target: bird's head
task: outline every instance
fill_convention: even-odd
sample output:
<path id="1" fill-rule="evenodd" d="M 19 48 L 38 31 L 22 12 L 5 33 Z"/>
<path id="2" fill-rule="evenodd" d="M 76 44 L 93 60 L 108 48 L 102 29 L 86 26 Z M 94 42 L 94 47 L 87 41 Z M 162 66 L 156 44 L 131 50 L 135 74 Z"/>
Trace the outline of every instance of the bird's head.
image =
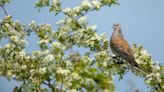
<path id="1" fill-rule="evenodd" d="M 121 29 L 121 25 L 119 24 L 113 24 L 113 27 L 112 28 L 116 31 L 120 31 Z"/>

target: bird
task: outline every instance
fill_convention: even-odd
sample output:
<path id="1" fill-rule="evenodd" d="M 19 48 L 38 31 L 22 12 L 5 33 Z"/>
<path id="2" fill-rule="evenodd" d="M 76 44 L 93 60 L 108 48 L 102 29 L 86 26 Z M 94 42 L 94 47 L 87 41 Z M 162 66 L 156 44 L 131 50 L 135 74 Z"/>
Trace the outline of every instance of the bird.
<path id="1" fill-rule="evenodd" d="M 111 50 L 113 53 L 114 54 L 119 57 L 125 60 L 133 67 L 139 67 L 139 66 L 134 57 L 134 54 L 132 49 L 129 44 L 124 38 L 122 31 L 121 26 L 120 24 L 113 24 L 113 27 L 112 27 L 114 30 L 112 34 L 110 40 L 110 44 L 109 42 Z"/>

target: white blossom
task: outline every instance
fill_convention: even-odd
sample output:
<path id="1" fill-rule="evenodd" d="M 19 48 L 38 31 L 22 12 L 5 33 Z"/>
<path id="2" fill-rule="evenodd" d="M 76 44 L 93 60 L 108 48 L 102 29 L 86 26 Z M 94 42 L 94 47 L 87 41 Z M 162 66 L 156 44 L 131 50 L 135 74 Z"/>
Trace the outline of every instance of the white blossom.
<path id="1" fill-rule="evenodd" d="M 81 8 L 78 6 L 79 7 L 74 7 L 73 10 L 74 11 L 77 13 L 80 12 Z"/>
<path id="2" fill-rule="evenodd" d="M 6 28 L 7 27 L 9 27 L 11 26 L 7 23 L 5 23 Z"/>
<path id="3" fill-rule="evenodd" d="M 63 50 L 67 49 L 65 48 L 67 47 L 63 45 L 59 42 L 56 42 L 52 43 L 52 48 L 59 48 Z"/>
<path id="4" fill-rule="evenodd" d="M 12 47 L 11 46 L 11 44 L 7 44 L 3 47 L 8 48 Z"/>
<path id="5" fill-rule="evenodd" d="M 25 65 L 21 65 L 21 67 L 20 68 L 24 70 L 28 67 Z"/>
<path id="6" fill-rule="evenodd" d="M 66 61 L 66 66 L 71 66 L 72 64 L 72 62 L 70 61 Z"/>
<path id="7" fill-rule="evenodd" d="M 28 44 L 28 42 L 26 40 L 22 39 L 18 41 L 21 43 L 25 43 Z"/>
<path id="8" fill-rule="evenodd" d="M 72 86 L 72 83 L 70 82 L 66 82 L 65 85 L 70 86 Z"/>
<path id="9" fill-rule="evenodd" d="M 30 59 L 30 56 L 28 56 L 24 57 L 28 60 Z"/>
<path id="10" fill-rule="evenodd" d="M 14 41 L 18 41 L 19 37 L 17 36 L 11 36 L 10 39 Z"/>
<path id="11" fill-rule="evenodd" d="M 134 57 L 137 57 L 139 55 L 136 53 L 134 53 Z"/>
<path id="12" fill-rule="evenodd" d="M 83 56 L 82 60 L 83 60 L 84 63 L 87 63 L 91 61 L 91 59 L 87 56 Z"/>
<path id="13" fill-rule="evenodd" d="M 78 73 L 74 72 L 71 74 L 71 75 L 74 80 L 77 80 L 81 78 Z"/>
<path id="14" fill-rule="evenodd" d="M 108 89 L 104 89 L 103 92 L 109 92 L 109 90 Z"/>
<path id="15" fill-rule="evenodd" d="M 26 54 L 25 50 L 20 50 L 22 51 L 16 52 L 16 59 L 23 59 L 26 55 Z"/>
<path id="16" fill-rule="evenodd" d="M 10 77 L 12 76 L 12 71 L 10 70 L 8 70 L 6 74 L 9 78 Z"/>
<path id="17" fill-rule="evenodd" d="M 68 24 L 72 23 L 73 20 L 69 18 L 68 20 L 67 18 L 67 22 Z"/>
<path id="18" fill-rule="evenodd" d="M 56 72 L 58 74 L 64 75 L 65 76 L 71 73 L 70 72 L 68 69 L 63 69 L 60 67 L 59 67 Z"/>
<path id="19" fill-rule="evenodd" d="M 107 62 L 104 62 L 102 63 L 104 67 L 107 67 Z"/>
<path id="20" fill-rule="evenodd" d="M 20 52 L 18 53 L 20 57 L 24 57 L 26 54 L 27 53 L 23 50 L 20 50 L 22 51 L 18 51 Z"/>
<path id="21" fill-rule="evenodd" d="M 88 9 L 92 6 L 88 0 L 83 0 L 85 1 L 82 1 L 81 5 L 83 8 L 87 8 Z"/>
<path id="22" fill-rule="evenodd" d="M 104 71 L 104 74 L 108 76 L 109 76 L 110 72 L 109 74 L 109 71 Z M 112 77 L 113 77 L 113 76 L 112 75 Z"/>
<path id="23" fill-rule="evenodd" d="M 49 54 L 49 50 L 45 50 L 40 53 L 42 54 Z"/>
<path id="24" fill-rule="evenodd" d="M 65 21 L 64 20 L 60 20 L 55 24 L 60 25 L 61 25 L 65 23 Z"/>
<path id="25" fill-rule="evenodd" d="M 71 8 L 68 7 L 63 10 L 64 13 L 68 13 L 71 12 Z"/>
<path id="26" fill-rule="evenodd" d="M 20 67 L 19 63 L 16 63 L 12 65 L 16 68 L 14 69 L 18 69 Z"/>
<path id="27" fill-rule="evenodd" d="M 78 22 L 82 24 L 85 23 L 87 16 L 83 16 L 79 18 L 78 21 Z"/>
<path id="28" fill-rule="evenodd" d="M 157 76 L 157 80 L 158 82 L 162 82 L 162 79 L 158 77 Z"/>
<path id="29" fill-rule="evenodd" d="M 162 87 L 164 90 L 164 85 Z"/>
<path id="30" fill-rule="evenodd" d="M 55 59 L 53 55 L 52 54 L 48 54 L 44 59 L 45 62 L 53 61 Z"/>
<path id="31" fill-rule="evenodd" d="M 79 92 L 75 89 L 71 89 L 71 90 L 68 91 L 70 92 Z"/>
<path id="32" fill-rule="evenodd" d="M 12 78 L 14 78 L 19 77 L 15 74 L 12 74 Z"/>
<path id="33" fill-rule="evenodd" d="M 160 77 L 160 73 L 156 73 L 155 75 L 156 77 Z"/>
<path id="34" fill-rule="evenodd" d="M 156 71 L 160 70 L 160 66 L 153 66 L 153 70 Z"/>
<path id="35" fill-rule="evenodd" d="M 39 41 L 38 44 L 48 43 L 50 41 L 46 39 L 43 39 Z"/>
<path id="36" fill-rule="evenodd" d="M 36 70 L 32 69 L 31 68 L 30 73 L 34 73 L 35 71 Z"/>
<path id="37" fill-rule="evenodd" d="M 15 20 L 16 24 L 17 23 L 21 22 L 19 20 Z"/>
<path id="38" fill-rule="evenodd" d="M 74 10 L 68 7 L 64 9 L 63 12 L 67 15 L 72 17 L 76 17 L 78 15 L 74 12 L 76 11 L 72 11 Z"/>
<path id="39" fill-rule="evenodd" d="M 88 42 L 92 48 L 93 46 L 94 48 L 95 41 L 93 40 Z"/>
<path id="40" fill-rule="evenodd" d="M 106 33 L 102 33 L 100 36 L 103 42 L 108 42 L 108 38 L 106 37 Z"/>
<path id="41" fill-rule="evenodd" d="M 53 44 L 52 42 L 52 47 L 60 47 L 61 45 L 61 43 L 59 42 L 54 42 Z"/>
<path id="42" fill-rule="evenodd" d="M 53 3 L 56 4 L 61 1 L 59 0 L 53 0 Z"/>
<path id="43" fill-rule="evenodd" d="M 148 50 L 143 50 L 145 49 L 141 50 L 141 53 L 146 56 L 150 56 L 150 54 L 146 51 Z"/>
<path id="44" fill-rule="evenodd" d="M 100 8 L 101 4 L 99 1 L 95 0 L 94 0 L 90 3 L 94 4 L 92 5 L 98 9 Z"/>
<path id="45" fill-rule="evenodd" d="M 101 39 L 99 35 L 98 34 L 94 34 L 95 39 L 100 40 Z"/>
<path id="46" fill-rule="evenodd" d="M 45 67 L 41 67 L 43 68 L 39 68 L 39 73 L 43 74 L 46 73 L 47 68 Z"/>
<path id="47" fill-rule="evenodd" d="M 12 16 L 11 15 L 7 15 L 6 18 L 11 18 Z"/>
<path id="48" fill-rule="evenodd" d="M 12 49 L 16 46 L 15 45 L 7 44 L 4 46 L 6 49 L 5 53 L 6 51 L 8 53 L 12 50 L 14 50 Z"/>
<path id="49" fill-rule="evenodd" d="M 97 26 L 95 25 L 91 25 L 93 26 L 89 26 L 88 28 L 93 30 L 97 30 Z"/>
<path id="50" fill-rule="evenodd" d="M 148 83 L 146 84 L 150 84 L 152 80 L 152 78 L 150 78 L 144 82 Z"/>
<path id="51" fill-rule="evenodd" d="M 93 83 L 93 79 L 87 78 L 86 78 L 85 82 L 88 84 Z"/>
<path id="52" fill-rule="evenodd" d="M 33 19 L 31 23 L 34 24 L 35 22 Z"/>
<path id="53" fill-rule="evenodd" d="M 143 63 L 142 60 L 141 60 L 137 58 L 136 61 L 138 64 L 142 64 Z"/>

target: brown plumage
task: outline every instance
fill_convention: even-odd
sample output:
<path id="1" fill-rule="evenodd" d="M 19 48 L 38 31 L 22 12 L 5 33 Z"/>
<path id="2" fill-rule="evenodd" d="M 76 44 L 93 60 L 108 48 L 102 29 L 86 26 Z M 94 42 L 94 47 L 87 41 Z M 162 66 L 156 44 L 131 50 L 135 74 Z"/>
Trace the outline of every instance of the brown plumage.
<path id="1" fill-rule="evenodd" d="M 124 38 L 121 30 L 121 26 L 119 24 L 115 24 L 113 25 L 114 31 L 111 37 L 110 42 L 110 47 L 112 51 L 115 55 L 120 57 L 124 59 L 129 62 L 132 66 L 138 67 L 138 65 L 134 58 L 134 54 L 130 46 L 126 40 Z"/>

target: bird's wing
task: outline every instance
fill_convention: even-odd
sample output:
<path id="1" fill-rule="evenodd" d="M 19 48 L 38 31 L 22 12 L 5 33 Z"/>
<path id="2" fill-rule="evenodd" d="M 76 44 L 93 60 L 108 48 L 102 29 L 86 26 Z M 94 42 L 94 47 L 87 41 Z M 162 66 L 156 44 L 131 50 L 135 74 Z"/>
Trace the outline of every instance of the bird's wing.
<path id="1" fill-rule="evenodd" d="M 125 55 L 131 55 L 129 56 L 133 55 L 133 52 L 130 46 L 127 41 L 120 37 L 116 37 L 116 38 L 112 40 L 110 44 L 112 49 L 116 52 L 121 54 L 119 54 L 120 56 Z"/>
<path id="2" fill-rule="evenodd" d="M 134 58 L 132 49 L 131 48 L 127 41 L 120 37 L 117 37 L 111 41 L 110 45 L 114 52 L 115 52 L 122 58 L 126 60 L 132 65 L 138 67 L 138 65 Z"/>

